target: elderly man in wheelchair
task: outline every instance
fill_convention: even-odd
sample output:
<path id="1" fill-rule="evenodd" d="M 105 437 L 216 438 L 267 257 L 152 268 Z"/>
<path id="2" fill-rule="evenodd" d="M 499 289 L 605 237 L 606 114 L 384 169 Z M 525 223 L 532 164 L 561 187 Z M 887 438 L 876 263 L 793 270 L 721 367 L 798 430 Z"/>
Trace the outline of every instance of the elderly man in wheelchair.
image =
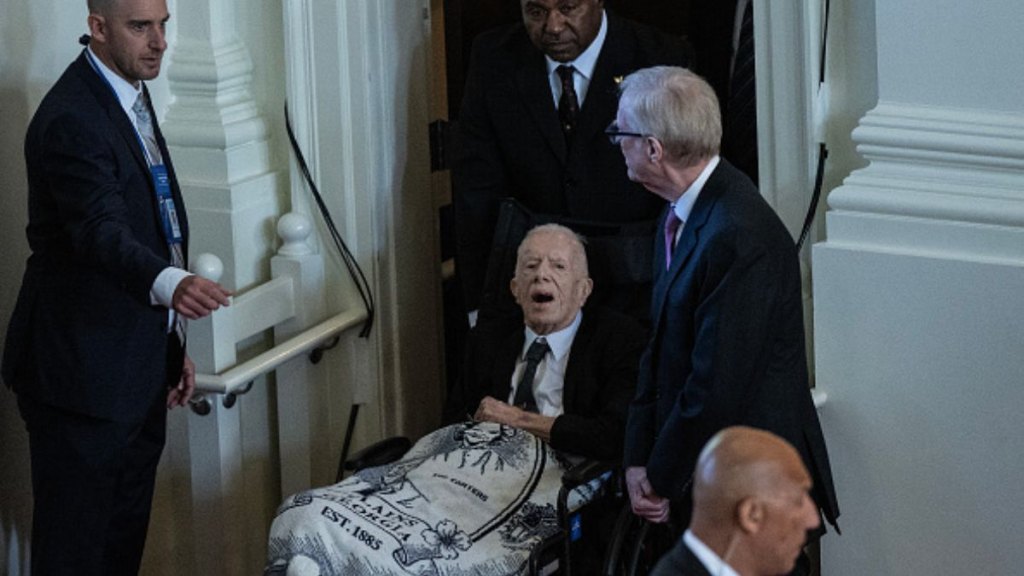
<path id="1" fill-rule="evenodd" d="M 605 492 L 608 466 L 587 466 L 585 461 L 620 462 L 627 406 L 633 394 L 645 330 L 631 318 L 608 310 L 583 308 L 592 289 L 583 242 L 572 230 L 554 223 L 531 228 L 519 246 L 510 290 L 523 315 L 519 324 L 480 321 L 471 334 L 460 384 L 448 396 L 445 419 L 453 423 L 425 436 L 396 461 L 362 469 L 338 484 L 295 494 L 283 503 L 271 529 L 266 574 L 420 575 L 566 573 L 572 530 L 568 514 Z"/>

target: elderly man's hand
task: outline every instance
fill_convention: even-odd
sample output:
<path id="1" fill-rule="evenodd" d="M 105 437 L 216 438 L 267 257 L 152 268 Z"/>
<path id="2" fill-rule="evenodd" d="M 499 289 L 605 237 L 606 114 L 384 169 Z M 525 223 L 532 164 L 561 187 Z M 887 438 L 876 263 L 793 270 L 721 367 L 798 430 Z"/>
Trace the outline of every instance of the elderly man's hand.
<path id="1" fill-rule="evenodd" d="M 518 426 L 524 412 L 518 408 L 489 396 L 482 399 L 473 417 L 474 420 L 482 422 L 493 422 L 513 426 Z"/>
<path id="2" fill-rule="evenodd" d="M 217 283 L 199 276 L 191 275 L 181 280 L 173 292 L 172 304 L 175 311 L 185 317 L 193 320 L 207 316 L 221 306 L 229 306 L 232 293 Z"/>
<path id="3" fill-rule="evenodd" d="M 626 469 L 625 479 L 633 511 L 636 515 L 655 523 L 663 523 L 668 521 L 670 504 L 668 499 L 657 495 L 654 491 L 648 480 L 645 467 L 634 466 Z"/>
<path id="4" fill-rule="evenodd" d="M 492 397 L 488 396 L 482 399 L 473 417 L 477 422 L 493 422 L 521 429 L 534 435 L 547 442 L 551 441 L 551 433 L 556 417 L 546 416 L 536 413 L 526 411 Z"/>

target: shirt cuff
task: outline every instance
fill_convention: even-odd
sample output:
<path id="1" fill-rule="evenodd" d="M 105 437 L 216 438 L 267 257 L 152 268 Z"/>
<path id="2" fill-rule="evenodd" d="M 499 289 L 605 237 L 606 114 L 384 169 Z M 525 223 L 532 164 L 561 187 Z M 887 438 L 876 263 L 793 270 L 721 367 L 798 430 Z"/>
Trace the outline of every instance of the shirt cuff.
<path id="1" fill-rule="evenodd" d="M 167 267 L 160 272 L 154 281 L 150 293 L 150 299 L 152 304 L 171 308 L 173 296 L 175 290 L 180 282 L 185 278 L 194 274 L 180 268 L 172 267 Z"/>

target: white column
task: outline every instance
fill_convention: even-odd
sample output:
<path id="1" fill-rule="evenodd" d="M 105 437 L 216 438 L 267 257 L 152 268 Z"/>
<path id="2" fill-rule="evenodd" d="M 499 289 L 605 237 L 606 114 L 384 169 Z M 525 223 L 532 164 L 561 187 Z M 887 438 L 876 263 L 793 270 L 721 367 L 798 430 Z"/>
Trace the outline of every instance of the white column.
<path id="1" fill-rule="evenodd" d="M 308 356 L 301 356 L 282 365 L 277 372 L 277 414 L 282 498 L 299 491 L 333 482 L 338 459 L 337 452 L 331 451 L 330 424 L 330 385 L 322 366 L 313 365 Z M 313 252 L 306 241 L 312 229 L 310 218 L 297 214 L 287 214 L 278 222 L 278 231 L 284 242 L 278 254 L 271 259 L 273 278 L 288 277 L 292 279 L 296 306 L 294 319 L 274 327 L 275 342 L 282 342 L 323 319 L 327 310 L 323 288 L 325 278 L 322 258 Z"/>
<path id="2" fill-rule="evenodd" d="M 221 283 L 237 291 L 267 281 L 275 237 L 272 229 L 282 205 L 281 175 L 272 166 L 267 124 L 251 92 L 253 66 L 247 48 L 238 35 L 239 12 L 252 10 L 239 0 L 177 0 L 173 7 L 176 36 L 166 72 L 172 101 L 161 125 L 171 153 L 187 207 L 191 232 L 190 254 L 215 253 L 224 263 Z M 265 553 L 266 531 L 279 493 L 269 424 L 267 386 L 262 379 L 230 408 L 223 406 L 220 395 L 211 397 L 213 409 L 207 417 L 184 411 L 173 411 L 169 420 L 167 456 L 162 465 L 154 512 L 154 530 L 159 536 L 151 538 L 145 568 L 146 573 L 248 575 L 261 570 Z M 200 372 L 213 373 L 226 369 L 224 349 L 236 344 L 218 340 L 199 322 L 189 337 L 189 348 Z M 240 357 L 250 348 L 261 350 L 268 344 L 259 337 L 238 346 Z"/>
<path id="3" fill-rule="evenodd" d="M 248 50 L 235 32 L 235 0 L 178 0 L 176 17 L 178 34 L 168 71 L 169 84 L 174 99 L 161 125 L 169 144 L 194 231 L 190 251 L 193 255 L 205 252 L 217 254 L 225 264 L 224 281 L 231 287 L 243 288 L 267 279 L 266 261 L 273 253 L 273 225 L 282 210 L 280 176 L 272 167 L 267 124 L 251 93 L 252 65 Z"/>
<path id="4" fill-rule="evenodd" d="M 1024 402 L 1024 304 L 1024 94 L 1020 4 L 1015 0 L 993 0 L 982 5 L 950 0 L 875 0 L 878 65 L 878 102 L 852 134 L 869 166 L 853 173 L 829 198 L 827 241 L 814 247 L 815 327 L 818 383 L 830 396 L 822 415 L 837 483 L 844 535 L 822 541 L 823 574 L 1016 574 L 1024 564 L 1017 523 L 1024 511 L 1020 480 L 1024 475 L 1024 421 L 1018 413 Z"/>

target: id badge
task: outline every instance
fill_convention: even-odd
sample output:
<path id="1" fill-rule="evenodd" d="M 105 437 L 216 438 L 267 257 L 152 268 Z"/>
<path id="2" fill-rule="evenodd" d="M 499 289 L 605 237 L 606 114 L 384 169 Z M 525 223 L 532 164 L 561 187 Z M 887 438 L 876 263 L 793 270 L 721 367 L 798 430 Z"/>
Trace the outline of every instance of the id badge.
<path id="1" fill-rule="evenodd" d="M 181 229 L 170 185 L 169 176 L 165 165 L 150 166 L 159 205 L 161 219 L 166 239 L 169 244 L 181 244 L 183 240 Z"/>

